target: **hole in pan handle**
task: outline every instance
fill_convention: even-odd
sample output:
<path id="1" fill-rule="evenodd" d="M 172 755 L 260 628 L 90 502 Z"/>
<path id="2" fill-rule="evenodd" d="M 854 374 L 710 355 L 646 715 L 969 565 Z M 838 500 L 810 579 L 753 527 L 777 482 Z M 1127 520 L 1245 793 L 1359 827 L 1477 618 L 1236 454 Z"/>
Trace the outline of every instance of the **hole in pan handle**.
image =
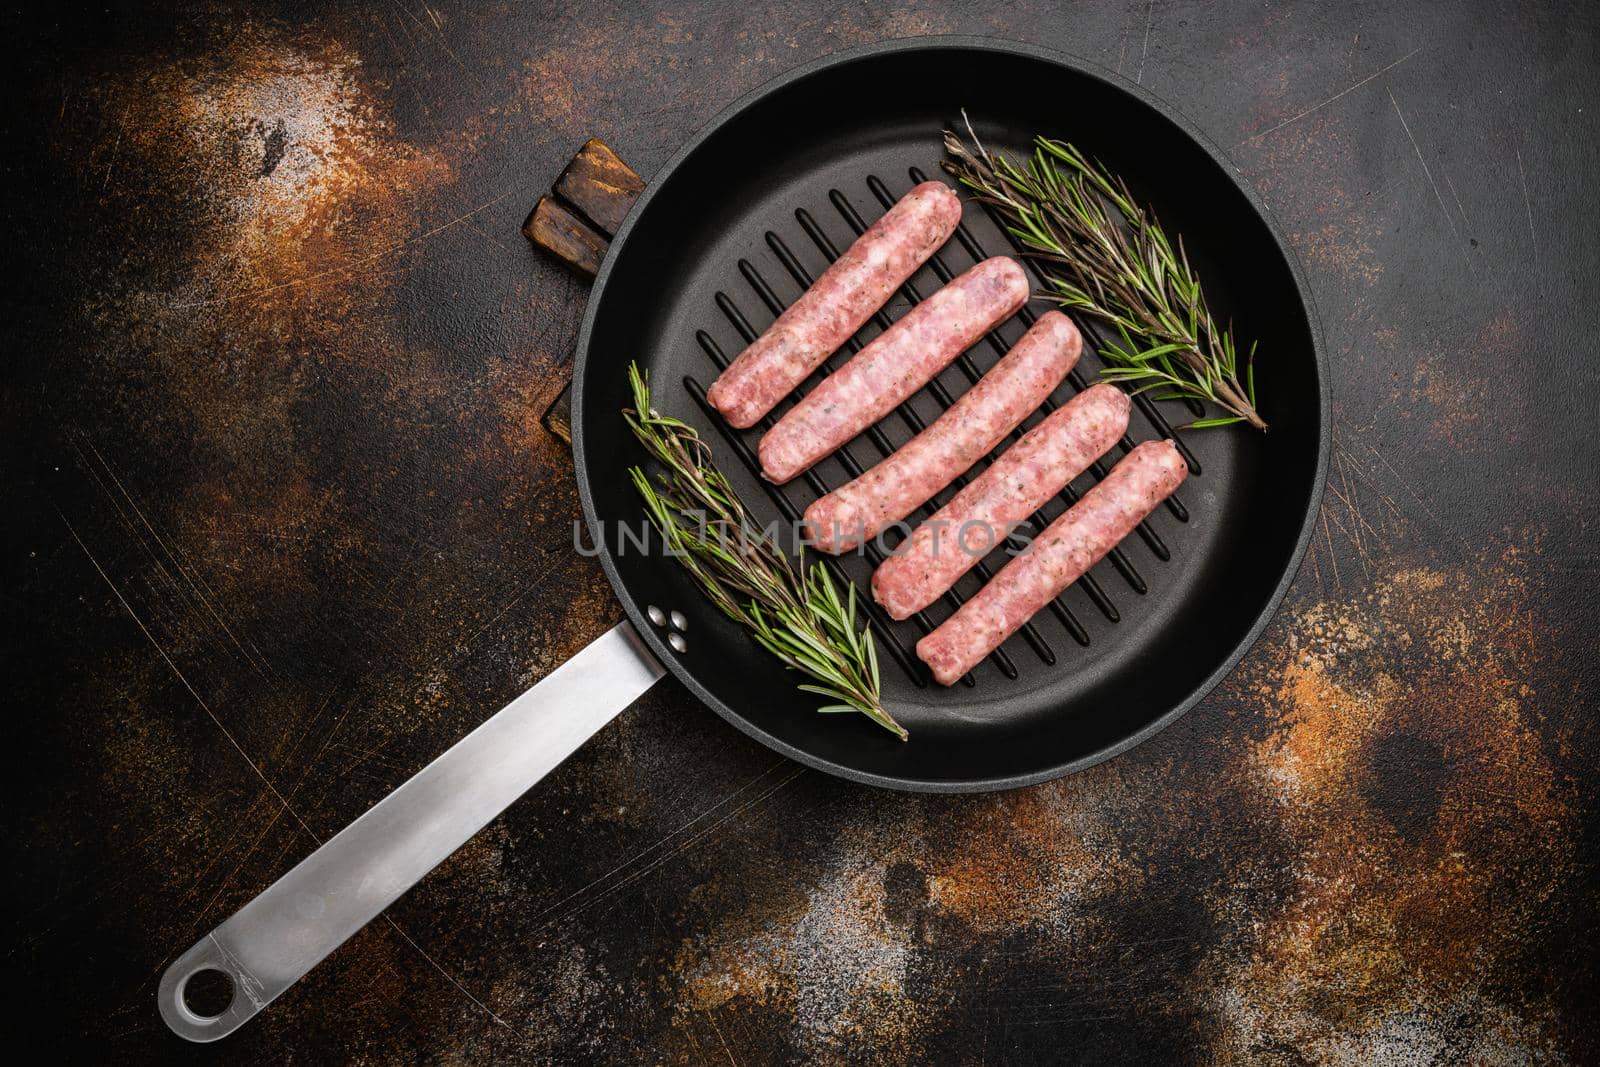
<path id="1" fill-rule="evenodd" d="M 210 1042 L 231 1034 L 387 907 L 651 687 L 666 672 L 626 620 L 591 643 L 481 725 L 331 839 L 174 961 L 165 971 L 157 988 L 160 1014 L 174 1032 L 190 1041 Z M 202 1014 L 185 996 L 190 979 L 218 970 L 232 982 L 232 999 L 215 1014 Z"/>

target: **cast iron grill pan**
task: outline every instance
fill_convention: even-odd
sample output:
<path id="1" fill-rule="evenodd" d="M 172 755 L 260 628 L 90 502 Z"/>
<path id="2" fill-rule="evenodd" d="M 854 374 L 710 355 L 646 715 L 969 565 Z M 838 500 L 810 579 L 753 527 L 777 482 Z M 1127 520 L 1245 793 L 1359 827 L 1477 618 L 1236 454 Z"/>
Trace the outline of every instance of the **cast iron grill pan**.
<path id="1" fill-rule="evenodd" d="M 780 487 L 761 479 L 754 446 L 783 412 L 904 312 L 981 258 L 1018 251 L 986 211 L 968 200 L 961 229 L 860 332 L 757 427 L 734 431 L 704 401 L 706 387 L 862 230 L 915 183 L 942 174 L 942 134 L 966 109 L 986 146 L 1019 156 L 1037 131 L 1072 141 L 1122 175 L 1187 247 L 1216 313 L 1261 345 L 1256 375 L 1269 435 L 1242 428 L 1176 432 L 1197 413 L 1187 404 L 1137 399 L 1127 436 L 1103 460 L 1032 518 L 1037 529 L 1056 518 L 1139 441 L 1173 436 L 1191 467 L 1190 479 L 1125 542 L 954 688 L 932 684 L 913 647 L 1011 558 L 999 547 L 939 602 L 902 624 L 890 620 L 871 599 L 869 581 L 881 551 L 824 560 L 836 577 L 856 585 L 859 605 L 879 641 L 887 702 L 913 738 L 903 745 L 865 721 L 818 715 L 798 681 L 707 605 L 674 562 L 604 537 L 603 561 L 630 615 L 680 679 L 733 723 L 796 758 L 847 777 L 907 788 L 978 789 L 1042 780 L 1095 761 L 1135 742 L 1198 699 L 1237 658 L 1274 606 L 1303 551 L 1323 472 L 1325 397 L 1310 306 L 1293 266 L 1258 208 L 1196 137 L 1127 86 L 1015 45 L 941 39 L 893 45 L 795 74 L 742 103 L 675 159 L 641 199 L 596 284 L 579 346 L 574 405 L 578 478 L 590 526 L 610 530 L 643 516 L 625 468 L 644 459 L 621 420 L 629 358 L 649 371 L 657 408 L 697 425 L 757 519 L 794 522 L 812 500 L 868 469 L 929 424 L 1005 353 L 1050 302 L 1036 301 L 984 338 L 899 409 L 807 473 Z M 1086 354 L 1052 399 L 988 457 L 1098 378 L 1100 328 L 1079 316 Z M 689 614 L 694 638 L 682 655 L 667 647 L 644 619 L 652 603 Z M 967 483 L 965 476 L 906 521 L 924 519 Z"/>

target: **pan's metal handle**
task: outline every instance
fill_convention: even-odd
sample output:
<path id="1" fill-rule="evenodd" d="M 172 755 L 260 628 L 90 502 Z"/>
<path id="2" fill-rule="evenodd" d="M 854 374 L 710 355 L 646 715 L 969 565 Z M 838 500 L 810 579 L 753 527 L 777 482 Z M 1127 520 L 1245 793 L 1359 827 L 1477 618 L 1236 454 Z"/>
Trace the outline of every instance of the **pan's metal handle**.
<path id="1" fill-rule="evenodd" d="M 162 975 L 157 996 L 161 1015 L 174 1032 L 191 1041 L 210 1042 L 232 1033 L 387 907 L 652 686 L 665 671 L 626 620 L 590 644 L 464 738 L 331 839 L 171 964 Z M 185 1003 L 184 986 L 193 976 L 209 969 L 223 972 L 233 981 L 233 1000 L 219 1015 L 200 1016 Z"/>

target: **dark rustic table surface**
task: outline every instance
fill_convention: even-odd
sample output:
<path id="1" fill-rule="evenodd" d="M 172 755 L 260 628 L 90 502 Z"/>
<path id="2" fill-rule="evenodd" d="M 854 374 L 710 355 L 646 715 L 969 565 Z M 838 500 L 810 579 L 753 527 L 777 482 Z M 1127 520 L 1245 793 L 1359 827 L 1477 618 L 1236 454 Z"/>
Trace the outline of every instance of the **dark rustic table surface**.
<path id="1" fill-rule="evenodd" d="M 1588 4 L 1101 3 L 675 4 L 651 12 L 594 5 L 391 3 L 253 4 L 9 12 L 7 351 L 7 711 L 5 964 L 11 1008 L 45 1051 L 136 1061 L 729 1061 L 1594 1061 L 1596 1038 L 1597 697 L 1597 211 L 1600 30 Z M 997 796 L 893 796 L 808 772 L 744 738 L 669 680 L 245 1029 L 209 1051 L 172 1038 L 154 1012 L 155 980 L 166 962 L 494 710 L 619 617 L 599 569 L 570 550 L 577 504 L 568 453 L 539 426 L 537 406 L 573 343 L 587 288 L 518 235 L 529 206 L 587 135 L 604 136 L 645 178 L 723 104 L 798 63 L 862 42 L 953 31 L 1059 46 L 1145 85 L 1221 143 L 1274 212 L 1309 275 L 1334 359 L 1334 459 L 1315 543 L 1280 614 L 1235 674 L 1204 703 L 1145 746 L 1065 781 Z"/>

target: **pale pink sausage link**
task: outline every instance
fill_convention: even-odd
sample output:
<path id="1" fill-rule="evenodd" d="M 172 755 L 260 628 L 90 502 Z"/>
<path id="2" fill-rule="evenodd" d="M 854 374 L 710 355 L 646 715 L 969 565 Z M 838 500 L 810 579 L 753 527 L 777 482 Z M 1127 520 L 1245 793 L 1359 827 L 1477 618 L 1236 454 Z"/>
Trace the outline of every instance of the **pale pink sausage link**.
<path id="1" fill-rule="evenodd" d="M 722 372 L 708 391 L 707 399 L 737 429 L 754 425 L 832 353 L 842 346 L 951 235 L 961 220 L 961 204 L 956 192 L 939 181 L 930 181 L 917 185 L 871 226 L 788 308 Z"/>
<path id="2" fill-rule="evenodd" d="M 764 475 L 776 483 L 788 481 L 856 436 L 916 392 L 993 327 L 1017 311 L 1029 296 L 1027 277 L 1015 260 L 994 256 L 958 276 L 903 316 L 788 411 L 760 442 L 759 453 Z"/>
<path id="3" fill-rule="evenodd" d="M 941 685 L 952 685 L 1107 554 L 1181 484 L 1189 471 L 1172 441 L 1150 441 L 1135 447 L 1101 482 L 1044 530 L 1028 549 L 1007 564 L 981 591 L 917 644 L 917 652 Z"/>
<path id="4" fill-rule="evenodd" d="M 847 551 L 909 514 L 937 494 L 991 450 L 1047 399 L 1076 363 L 1083 349 L 1081 336 L 1069 318 L 1056 310 L 1044 313 L 1010 351 L 946 412 L 910 441 L 861 476 L 813 502 L 805 511 L 813 547 L 832 554 Z"/>
<path id="5" fill-rule="evenodd" d="M 920 527 L 872 576 L 872 594 L 894 619 L 905 619 L 935 601 L 977 563 L 987 545 L 998 546 L 1013 527 L 1033 514 L 1119 441 L 1128 424 L 1131 402 L 1115 385 L 1101 383 L 1076 396 L 1037 425 Z"/>

